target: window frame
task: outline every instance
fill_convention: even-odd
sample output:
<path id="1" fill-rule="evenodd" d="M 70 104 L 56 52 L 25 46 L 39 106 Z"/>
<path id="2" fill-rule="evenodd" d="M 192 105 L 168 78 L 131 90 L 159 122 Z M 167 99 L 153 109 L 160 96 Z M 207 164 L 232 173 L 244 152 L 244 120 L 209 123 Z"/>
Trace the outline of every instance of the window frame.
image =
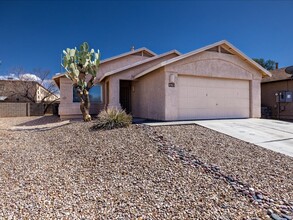
<path id="1" fill-rule="evenodd" d="M 89 96 L 90 100 L 90 104 L 91 103 L 95 104 L 94 103 L 98 104 L 103 103 L 103 88 L 102 84 L 98 83 L 94 85 L 89 91 L 89 95 L 91 95 L 91 91 L 93 91 L 92 89 L 97 86 L 101 87 L 100 88 L 100 101 L 95 101 L 91 100 L 91 96 Z M 73 94 L 72 95 L 72 102 L 75 103 L 80 102 L 80 99 L 76 92 L 76 88 L 73 87 L 72 90 Z"/>

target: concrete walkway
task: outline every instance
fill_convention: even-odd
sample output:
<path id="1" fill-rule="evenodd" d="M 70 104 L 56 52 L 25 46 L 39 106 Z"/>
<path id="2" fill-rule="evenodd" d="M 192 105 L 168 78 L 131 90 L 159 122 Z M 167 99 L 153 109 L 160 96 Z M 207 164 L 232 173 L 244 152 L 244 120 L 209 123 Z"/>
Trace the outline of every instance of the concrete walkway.
<path id="1" fill-rule="evenodd" d="M 293 123 L 275 120 L 263 119 L 235 119 L 233 120 L 213 120 L 197 121 L 194 123 L 208 128 L 228 135 L 259 146 L 293 157 Z"/>
<path id="2" fill-rule="evenodd" d="M 70 124 L 70 121 L 68 120 L 64 121 L 62 121 L 58 122 L 45 124 L 40 125 L 24 126 L 26 125 L 22 126 L 14 126 L 9 129 L 13 131 L 30 130 L 38 130 L 43 131 L 48 130 L 59 127 L 65 125 Z"/>
<path id="3" fill-rule="evenodd" d="M 48 130 L 62 126 L 63 126 L 72 122 L 68 120 L 66 121 L 61 121 L 59 117 L 58 116 L 50 115 L 44 115 L 46 116 L 41 116 L 21 117 L 10 117 L 0 118 L 0 130 L 6 130 L 6 131 L 10 130 L 14 131 L 21 130 L 38 130 L 43 131 Z"/>
<path id="4" fill-rule="evenodd" d="M 146 123 L 146 125 L 153 126 L 181 125 L 196 124 L 203 126 L 208 128 L 228 135 L 247 142 L 252 143 L 265 148 L 293 157 L 293 123 L 281 121 L 265 119 L 226 119 L 224 120 L 210 120 L 188 121 L 162 122 Z"/>

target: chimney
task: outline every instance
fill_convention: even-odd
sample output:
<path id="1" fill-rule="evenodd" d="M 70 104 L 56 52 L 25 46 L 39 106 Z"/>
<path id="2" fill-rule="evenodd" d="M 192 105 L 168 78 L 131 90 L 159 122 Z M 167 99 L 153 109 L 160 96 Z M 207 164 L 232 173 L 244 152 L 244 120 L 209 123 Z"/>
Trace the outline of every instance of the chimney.
<path id="1" fill-rule="evenodd" d="M 278 69 L 278 62 L 276 62 L 275 65 L 275 69 Z"/>
<path id="2" fill-rule="evenodd" d="M 135 49 L 133 45 L 131 48 L 131 51 L 134 51 Z"/>

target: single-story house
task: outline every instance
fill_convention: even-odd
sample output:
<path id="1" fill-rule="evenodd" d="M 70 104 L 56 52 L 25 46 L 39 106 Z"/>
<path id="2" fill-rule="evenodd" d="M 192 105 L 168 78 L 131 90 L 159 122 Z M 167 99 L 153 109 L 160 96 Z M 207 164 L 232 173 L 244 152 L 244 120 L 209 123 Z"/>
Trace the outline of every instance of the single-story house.
<path id="1" fill-rule="evenodd" d="M 287 68 L 282 68 L 271 71 L 273 77 L 267 78 L 263 78 L 261 84 L 261 104 L 264 111 L 264 117 L 280 119 L 293 119 L 293 104 L 292 100 L 293 90 L 293 80 L 292 75 L 286 73 L 285 70 Z"/>
<path id="2" fill-rule="evenodd" d="M 260 84 L 263 77 L 272 76 L 269 72 L 251 59 L 227 41 L 223 40 L 188 53 L 182 54 L 175 50 L 159 55 L 145 48 L 135 50 L 101 61 L 97 75 L 97 86 L 90 92 L 92 101 L 91 114 L 97 114 L 101 109 L 111 107 L 123 108 L 135 117 L 165 121 L 174 120 L 209 119 L 232 118 L 259 118 L 261 114 L 261 93 Z M 63 75 L 53 77 L 60 90 L 61 102 L 59 108 L 59 113 L 62 118 L 81 116 L 78 100 L 73 93 L 72 82 Z"/>

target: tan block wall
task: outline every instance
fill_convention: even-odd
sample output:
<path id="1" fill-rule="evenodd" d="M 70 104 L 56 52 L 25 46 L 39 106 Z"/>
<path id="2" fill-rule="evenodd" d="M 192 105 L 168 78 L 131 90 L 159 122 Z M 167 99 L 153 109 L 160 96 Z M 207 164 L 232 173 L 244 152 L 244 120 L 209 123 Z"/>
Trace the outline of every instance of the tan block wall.
<path id="1" fill-rule="evenodd" d="M 262 106 L 271 107 L 272 113 L 272 117 L 277 119 L 278 115 L 278 111 L 279 105 L 276 101 L 276 98 L 275 93 L 282 91 L 292 91 L 293 93 L 293 83 L 292 79 L 287 81 L 283 81 L 267 83 L 262 83 L 261 86 L 261 104 Z M 280 119 L 293 119 L 293 104 L 292 102 L 290 103 L 280 103 Z"/>
<path id="2" fill-rule="evenodd" d="M 44 105 L 40 103 L 14 103 L 2 102 L 4 103 L 0 103 L 0 117 L 15 117 L 34 116 L 43 116 L 44 114 Z"/>
<path id="3" fill-rule="evenodd" d="M 43 103 L 29 103 L 30 109 L 30 116 L 43 116 L 44 114 L 44 110 L 45 108 Z"/>
<path id="4" fill-rule="evenodd" d="M 30 103 L 0 103 L 0 117 L 22 117 L 27 116 L 29 115 L 28 104 Z"/>

